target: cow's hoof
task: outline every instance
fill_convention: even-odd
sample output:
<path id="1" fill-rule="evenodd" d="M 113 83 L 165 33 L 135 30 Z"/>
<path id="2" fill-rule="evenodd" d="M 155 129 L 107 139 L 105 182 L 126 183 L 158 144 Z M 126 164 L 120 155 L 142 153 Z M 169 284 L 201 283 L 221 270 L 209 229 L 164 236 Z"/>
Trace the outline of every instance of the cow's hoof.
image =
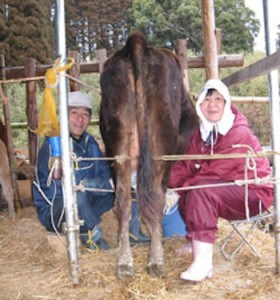
<path id="1" fill-rule="evenodd" d="M 128 265 L 118 265 L 117 268 L 117 276 L 120 280 L 121 279 L 129 277 L 132 277 L 133 275 L 133 267 Z"/>
<path id="2" fill-rule="evenodd" d="M 148 270 L 149 274 L 153 276 L 158 277 L 160 278 L 165 276 L 163 264 L 152 264 L 148 266 Z"/>

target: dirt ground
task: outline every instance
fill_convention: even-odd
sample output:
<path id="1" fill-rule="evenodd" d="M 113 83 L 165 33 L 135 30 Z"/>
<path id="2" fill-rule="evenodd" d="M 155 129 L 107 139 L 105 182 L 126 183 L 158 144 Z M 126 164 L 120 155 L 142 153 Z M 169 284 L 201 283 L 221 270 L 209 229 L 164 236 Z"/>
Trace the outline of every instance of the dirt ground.
<path id="1" fill-rule="evenodd" d="M 219 222 L 219 235 L 214 251 L 214 273 L 212 278 L 196 284 L 185 282 L 179 279 L 179 274 L 187 268 L 191 260 L 191 255 L 179 256 L 175 255 L 175 249 L 184 244 L 184 239 L 176 237 L 164 240 L 165 262 L 166 277 L 160 279 L 152 277 L 146 273 L 147 254 L 148 246 L 133 246 L 134 266 L 134 275 L 132 279 L 118 280 L 115 275 L 115 264 L 117 252 L 117 223 L 114 214 L 110 212 L 104 216 L 102 226 L 105 238 L 114 248 L 106 252 L 94 252 L 83 248 L 79 257 L 80 270 L 79 274 L 80 282 L 78 286 L 73 286 L 66 249 L 63 243 L 54 235 L 47 232 L 40 224 L 37 219 L 34 207 L 27 207 L 18 212 L 15 220 L 11 220 L 5 211 L 0 213 L 0 300 L 20 299 L 115 299 L 177 299 L 279 299 L 280 287 L 280 278 L 274 274 L 275 270 L 275 242 L 273 236 L 258 230 L 254 233 L 253 243 L 261 252 L 261 258 L 255 257 L 245 245 L 239 254 L 230 262 L 225 260 L 220 251 L 220 244 L 228 232 L 230 228 L 227 222 L 223 221 Z"/>

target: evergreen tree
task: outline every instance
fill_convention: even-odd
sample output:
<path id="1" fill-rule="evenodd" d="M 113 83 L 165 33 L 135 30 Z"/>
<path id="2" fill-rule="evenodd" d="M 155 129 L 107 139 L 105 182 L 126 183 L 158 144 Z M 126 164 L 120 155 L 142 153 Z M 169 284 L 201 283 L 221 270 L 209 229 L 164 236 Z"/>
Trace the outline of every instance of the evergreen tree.
<path id="1" fill-rule="evenodd" d="M 203 48 L 202 8 L 200 0 L 134 0 L 130 14 L 134 29 L 140 30 L 149 36 L 152 44 L 160 46 L 171 47 L 174 40 L 181 38 L 188 39 L 188 48 L 196 52 L 201 52 Z M 259 21 L 254 18 L 254 14 L 249 8 L 245 7 L 244 0 L 238 0 L 234 1 L 228 0 L 215 0 L 215 17 L 216 27 L 222 29 L 223 49 L 227 52 L 253 51 L 254 38 L 257 34 L 259 30 Z"/>
<path id="2" fill-rule="evenodd" d="M 5 57 L 9 52 L 9 45 L 7 39 L 8 32 L 7 21 L 8 17 L 7 4 L 7 0 L 0 0 L 0 54 L 4 55 Z"/>
<path id="3" fill-rule="evenodd" d="M 105 1 L 95 0 L 82 0 L 78 1 L 72 0 L 66 0 L 66 21 L 67 43 L 67 47 L 73 49 L 80 49 L 83 59 L 92 59 L 95 55 L 96 50 L 102 48 L 106 48 L 109 52 L 122 46 L 127 37 L 129 29 L 128 9 L 132 6 L 132 0 L 109 0 Z"/>
<path id="4" fill-rule="evenodd" d="M 8 3 L 8 9 L 7 26 L 8 30 L 6 40 L 10 46 L 9 52 L 7 55 L 7 61 L 9 65 L 22 65 L 26 57 L 34 57 L 40 64 L 52 62 L 55 57 L 54 46 L 54 36 L 55 38 L 53 27 L 51 20 L 51 8 L 52 0 L 27 0 L 23 1 L 19 0 L 10 0 Z"/>

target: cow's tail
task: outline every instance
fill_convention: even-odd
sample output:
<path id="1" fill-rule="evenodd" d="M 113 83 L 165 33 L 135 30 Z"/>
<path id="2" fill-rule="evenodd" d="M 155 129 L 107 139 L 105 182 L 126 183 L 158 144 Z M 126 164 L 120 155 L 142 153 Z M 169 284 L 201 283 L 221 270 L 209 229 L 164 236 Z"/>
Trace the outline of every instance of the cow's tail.
<path id="1" fill-rule="evenodd" d="M 153 163 L 151 147 L 149 136 L 149 131 L 147 115 L 147 103 L 146 82 L 145 77 L 147 66 L 147 56 L 148 48 L 144 36 L 139 33 L 136 33 L 129 38 L 127 42 L 127 48 L 128 46 L 133 68 L 135 83 L 135 92 L 136 114 L 138 132 L 139 144 L 138 176 L 139 195 L 143 204 L 149 201 L 152 191 L 152 167 Z"/>

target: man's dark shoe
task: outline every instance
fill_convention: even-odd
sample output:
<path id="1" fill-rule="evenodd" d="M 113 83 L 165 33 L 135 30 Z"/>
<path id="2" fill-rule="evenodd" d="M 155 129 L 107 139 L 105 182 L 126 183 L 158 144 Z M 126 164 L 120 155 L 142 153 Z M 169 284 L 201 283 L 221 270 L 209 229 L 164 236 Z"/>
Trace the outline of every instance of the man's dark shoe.
<path id="1" fill-rule="evenodd" d="M 83 245 L 87 248 L 93 250 L 100 250 L 98 249 L 105 251 L 110 249 L 111 248 L 107 242 L 102 238 L 102 233 L 101 228 L 97 225 L 90 231 L 87 232 L 89 233 L 84 233 L 80 234 L 81 240 Z"/>
<path id="2" fill-rule="evenodd" d="M 147 244 L 151 242 L 150 237 L 144 235 L 141 229 L 140 222 L 139 210 L 138 201 L 134 199 L 132 202 L 131 211 L 131 219 L 129 223 L 129 239 L 130 245 L 141 244 Z"/>
<path id="3" fill-rule="evenodd" d="M 149 244 L 151 241 L 150 237 L 149 237 L 145 235 L 140 231 L 138 234 L 134 234 L 130 232 L 129 235 L 129 241 L 131 246 L 138 244 Z"/>
<path id="4" fill-rule="evenodd" d="M 106 240 L 101 237 L 100 239 L 95 242 L 99 249 L 103 250 L 104 251 L 110 250 L 111 248 L 111 247 L 106 241 Z"/>

